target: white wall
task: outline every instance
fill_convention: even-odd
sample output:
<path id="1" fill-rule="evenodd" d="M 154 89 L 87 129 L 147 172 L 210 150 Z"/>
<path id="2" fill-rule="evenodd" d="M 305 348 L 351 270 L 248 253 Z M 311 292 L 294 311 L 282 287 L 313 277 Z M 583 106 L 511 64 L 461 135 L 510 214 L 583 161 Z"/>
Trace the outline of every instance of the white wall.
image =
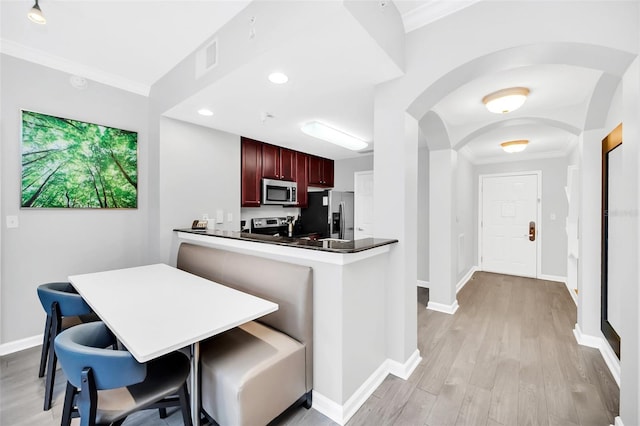
<path id="1" fill-rule="evenodd" d="M 477 191 L 477 180 L 474 173 L 474 166 L 464 155 L 459 153 L 458 157 L 456 175 L 456 219 L 454 224 L 456 231 L 453 237 L 457 238 L 457 253 L 455 277 L 457 283 L 470 271 L 472 267 L 477 266 L 477 203 L 473 204 Z"/>
<path id="2" fill-rule="evenodd" d="M 335 160 L 334 165 L 334 189 L 340 191 L 354 191 L 354 173 L 360 171 L 366 171 L 373 170 L 373 154 L 346 159 Z"/>
<path id="3" fill-rule="evenodd" d="M 170 262 L 169 255 L 174 228 L 188 228 L 193 220 L 208 214 L 211 224 L 215 229 L 240 230 L 240 181 L 241 177 L 240 164 L 240 137 L 227 133 L 167 118 L 162 118 L 160 126 L 160 245 L 162 262 Z M 224 223 L 215 225 L 216 210 L 222 210 Z"/>
<path id="4" fill-rule="evenodd" d="M 1 61 L 1 110 L 2 114 L 1 145 L 1 177 L 2 183 L 0 217 L 4 228 L 6 215 L 18 215 L 19 228 L 2 230 L 2 275 L 0 286 L 0 343 L 13 342 L 42 334 L 45 315 L 36 295 L 36 287 L 41 283 L 67 279 L 67 275 L 139 265 L 145 262 L 147 234 L 145 224 L 148 200 L 147 155 L 148 150 L 147 127 L 147 103 L 144 97 L 89 81 L 89 88 L 80 91 L 70 87 L 68 74 L 2 54 Z M 20 209 L 21 155 L 21 108 L 49 114 L 131 130 L 138 132 L 138 209 L 116 210 Z"/>
<path id="5" fill-rule="evenodd" d="M 429 151 L 425 146 L 418 149 L 418 196 L 417 229 L 418 238 L 417 245 L 418 254 L 417 255 L 417 277 L 419 281 L 429 282 Z"/>
<path id="6" fill-rule="evenodd" d="M 566 277 L 567 269 L 567 237 L 565 227 L 565 220 L 568 210 L 568 205 L 564 189 L 566 182 L 568 158 L 548 158 L 548 159 L 491 164 L 487 165 L 477 165 L 475 171 L 475 181 L 476 189 L 474 193 L 474 209 L 477 218 L 478 204 L 477 184 L 480 175 L 487 174 L 520 172 L 542 170 L 542 212 L 540 236 L 542 246 L 541 271 L 543 275 L 554 277 Z M 551 215 L 555 215 L 555 219 L 551 219 Z"/>
<path id="7" fill-rule="evenodd" d="M 622 306 L 621 351 L 620 416 L 625 425 L 640 424 L 640 316 L 638 308 L 640 304 L 640 291 L 638 287 L 639 274 L 638 267 L 639 254 L 638 245 L 639 198 L 638 200 L 640 153 L 639 145 L 640 131 L 640 61 L 637 57 L 623 78 L 623 109 L 622 113 L 624 158 L 623 173 L 627 181 L 625 203 L 623 207 L 628 230 L 627 239 L 620 244 L 627 250 L 626 254 L 628 261 L 625 270 L 620 272 L 626 277 L 622 284 L 624 296 Z"/>

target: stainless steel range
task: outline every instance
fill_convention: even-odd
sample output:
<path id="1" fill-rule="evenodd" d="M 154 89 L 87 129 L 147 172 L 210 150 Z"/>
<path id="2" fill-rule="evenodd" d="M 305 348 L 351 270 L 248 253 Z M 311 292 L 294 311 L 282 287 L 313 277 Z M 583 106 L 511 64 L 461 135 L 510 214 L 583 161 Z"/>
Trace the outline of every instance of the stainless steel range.
<path id="1" fill-rule="evenodd" d="M 255 218 L 251 219 L 251 231 L 252 233 L 268 235 L 287 236 L 288 230 L 288 217 L 267 217 L 265 218 Z"/>

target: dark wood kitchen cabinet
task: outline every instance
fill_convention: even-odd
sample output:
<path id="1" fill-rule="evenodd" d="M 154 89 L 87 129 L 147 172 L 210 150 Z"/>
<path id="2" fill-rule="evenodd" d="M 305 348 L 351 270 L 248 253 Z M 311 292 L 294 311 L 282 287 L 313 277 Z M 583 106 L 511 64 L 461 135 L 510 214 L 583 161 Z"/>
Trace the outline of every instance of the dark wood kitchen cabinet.
<path id="1" fill-rule="evenodd" d="M 301 207 L 304 208 L 308 207 L 308 171 L 309 155 L 299 152 L 295 152 L 296 171 L 297 193 L 297 207 Z"/>
<path id="2" fill-rule="evenodd" d="M 317 186 L 330 188 L 334 186 L 334 161 L 329 159 L 315 156 L 309 156 L 309 173 L 308 186 Z"/>
<path id="3" fill-rule="evenodd" d="M 296 162 L 295 151 L 268 144 L 262 144 L 262 177 L 266 178 L 293 181 L 295 180 L 295 172 Z"/>
<path id="4" fill-rule="evenodd" d="M 241 140 L 241 207 L 259 207 L 261 202 L 261 193 L 262 163 L 262 143 L 254 140 L 242 137 Z"/>

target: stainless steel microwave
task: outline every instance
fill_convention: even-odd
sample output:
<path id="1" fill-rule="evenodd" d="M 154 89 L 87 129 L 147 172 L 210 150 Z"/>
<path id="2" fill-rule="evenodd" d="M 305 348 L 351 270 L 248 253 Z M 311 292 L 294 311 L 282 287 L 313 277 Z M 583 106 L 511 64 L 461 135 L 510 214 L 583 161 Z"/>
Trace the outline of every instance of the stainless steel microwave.
<path id="1" fill-rule="evenodd" d="M 296 182 L 267 179 L 262 179 L 262 204 L 267 205 L 297 205 L 297 184 Z"/>

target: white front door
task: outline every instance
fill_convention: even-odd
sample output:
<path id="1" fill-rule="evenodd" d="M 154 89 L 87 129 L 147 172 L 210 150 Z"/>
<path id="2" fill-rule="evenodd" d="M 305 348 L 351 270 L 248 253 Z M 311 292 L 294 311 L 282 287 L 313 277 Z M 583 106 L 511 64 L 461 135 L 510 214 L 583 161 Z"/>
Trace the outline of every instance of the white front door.
<path id="1" fill-rule="evenodd" d="M 353 239 L 372 238 L 373 236 L 373 171 L 366 171 L 364 172 L 355 172 L 354 175 L 354 224 L 355 230 Z"/>
<path id="2" fill-rule="evenodd" d="M 532 174 L 497 176 L 481 176 L 481 209 L 480 228 L 481 248 L 480 261 L 482 270 L 487 271 L 512 275 L 531 277 L 537 277 L 537 259 L 539 235 L 539 220 L 538 216 L 539 192 L 539 173 Z"/>

